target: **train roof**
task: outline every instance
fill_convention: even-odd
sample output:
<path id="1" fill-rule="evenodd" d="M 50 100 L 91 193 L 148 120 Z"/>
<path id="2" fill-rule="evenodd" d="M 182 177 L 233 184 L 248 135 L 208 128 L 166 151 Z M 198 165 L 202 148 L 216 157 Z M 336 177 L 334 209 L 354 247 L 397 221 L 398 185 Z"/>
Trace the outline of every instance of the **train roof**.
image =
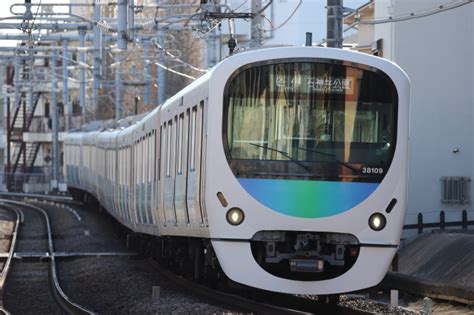
<path id="1" fill-rule="evenodd" d="M 213 86 L 222 84 L 236 71 L 243 66 L 256 62 L 289 58 L 310 58 L 337 59 L 364 64 L 387 70 L 393 73 L 395 72 L 402 73 L 406 77 L 406 73 L 402 70 L 394 63 L 386 59 L 357 52 L 334 48 L 320 47 L 285 47 L 279 46 L 274 47 L 250 50 L 245 50 L 228 57 L 220 62 L 200 77 L 195 80 L 171 97 L 164 103 L 154 109 L 153 111 L 133 116 L 128 116 L 117 121 L 113 120 L 95 121 L 83 126 L 82 129 L 75 131 L 79 133 L 98 131 L 104 132 L 118 130 L 117 134 L 113 134 L 114 137 L 118 136 L 123 139 L 134 132 L 135 128 L 126 128 L 136 124 L 147 123 L 147 117 L 152 117 L 156 111 L 170 107 L 176 102 L 199 86 L 207 84 L 212 81 Z M 113 135 L 109 133 L 104 133 L 105 137 Z"/>

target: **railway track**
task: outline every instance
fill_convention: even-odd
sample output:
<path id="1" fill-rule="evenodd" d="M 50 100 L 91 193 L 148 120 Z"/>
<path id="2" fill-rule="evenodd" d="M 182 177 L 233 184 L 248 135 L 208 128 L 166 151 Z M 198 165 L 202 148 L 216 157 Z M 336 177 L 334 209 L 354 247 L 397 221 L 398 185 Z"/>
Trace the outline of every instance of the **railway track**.
<path id="1" fill-rule="evenodd" d="M 227 306 L 231 308 L 238 309 L 248 312 L 259 314 L 325 314 L 358 315 L 375 314 L 372 312 L 358 310 L 347 307 L 335 305 L 318 303 L 307 298 L 251 289 L 252 298 L 247 298 L 237 293 L 229 293 L 222 290 L 213 289 L 196 283 L 169 271 L 154 260 L 150 260 L 150 262 L 161 276 L 166 278 L 179 286 L 184 290 L 196 295 Z"/>
<path id="2" fill-rule="evenodd" d="M 169 278 L 168 282 L 175 283 L 184 294 L 191 293 L 190 296 L 195 296 L 205 301 L 211 301 L 218 305 L 226 305 L 233 311 L 241 311 L 269 314 L 330 314 L 364 314 L 383 313 L 390 310 L 393 314 L 415 314 L 415 311 L 407 309 L 392 309 L 387 306 L 383 306 L 384 302 L 377 302 L 367 298 L 347 298 L 343 297 L 338 306 L 317 304 L 311 297 L 298 297 L 266 292 L 252 292 L 248 295 L 240 295 L 236 293 L 225 293 L 201 286 L 175 275 L 166 276 L 166 271 L 161 268 L 159 277 Z M 90 231 L 96 237 L 107 237 L 107 233 L 97 236 L 97 232 L 103 229 L 91 228 L 90 223 L 99 221 L 98 217 L 90 217 L 94 212 L 85 212 L 79 207 L 71 205 L 84 220 L 73 226 L 67 225 L 60 228 L 64 231 L 76 230 L 76 232 L 65 234 L 56 230 L 55 235 L 56 240 L 54 253 L 55 261 L 60 263 L 60 272 L 65 291 L 75 300 L 91 309 L 104 310 L 105 303 L 91 300 L 86 293 L 77 293 L 84 289 L 76 285 L 73 279 L 78 279 L 68 269 L 75 270 L 79 264 L 72 263 L 68 265 L 67 261 L 84 261 L 83 266 L 88 266 L 87 259 L 89 259 L 93 265 L 98 266 L 106 257 L 95 261 L 93 257 L 99 257 L 111 256 L 107 264 L 115 261 L 118 256 L 130 256 L 130 253 L 120 253 L 119 248 L 114 252 L 106 252 L 108 247 L 100 246 L 103 248 L 72 247 L 76 250 L 71 252 L 69 237 L 74 236 L 77 231 Z M 46 210 L 50 215 L 51 222 L 57 224 L 67 218 L 75 222 L 80 221 L 67 205 L 70 202 L 61 197 L 49 196 L 45 198 L 38 196 L 22 196 L 28 197 L 27 201 Z M 141 303 L 150 303 L 147 310 L 152 310 L 158 307 L 162 307 L 162 302 L 168 300 L 168 296 L 148 302 L 143 299 Z M 164 291 L 168 294 L 171 290 L 164 284 L 160 284 L 162 295 Z M 24 248 L 22 253 L 17 250 L 17 256 L 22 256 L 24 261 L 28 260 Z M 138 261 L 149 262 L 141 258 L 135 257 L 130 265 L 136 265 Z M 103 289 L 111 290 L 109 295 L 113 296 L 116 288 L 112 284 L 109 289 L 103 286 Z M 50 262 L 49 252 L 45 249 L 44 261 Z M 156 264 L 153 265 L 148 272 L 154 272 Z M 147 288 L 157 285 L 150 281 Z M 49 271 L 47 267 L 43 272 L 45 277 Z M 148 295 L 151 290 L 147 289 L 144 296 Z M 129 263 L 123 261 L 123 267 L 127 266 Z M 68 211 L 56 211 L 60 208 Z M 65 281 L 68 277 L 72 281 Z M 109 298 L 106 293 L 105 300 Z M 131 272 L 129 277 L 134 277 Z M 37 248 L 36 253 L 41 252 Z M 251 300 L 246 296 L 252 296 Z M 38 254 L 35 259 L 39 259 Z M 165 310 L 173 309 L 169 307 Z"/>
<path id="3" fill-rule="evenodd" d="M 39 296 L 38 292 L 44 292 L 46 286 L 49 287 L 50 294 L 42 294 L 40 300 L 37 304 L 40 312 L 45 311 L 59 311 L 76 314 L 93 314 L 94 312 L 83 307 L 74 302 L 63 292 L 58 279 L 55 253 L 50 222 L 48 215 L 43 209 L 37 206 L 22 202 L 0 199 L 0 202 L 7 205 L 12 208 L 21 208 L 25 216 L 24 224 L 29 226 L 20 235 L 16 252 L 14 256 L 26 260 L 40 256 L 40 263 L 30 263 L 26 262 L 18 264 L 11 276 L 17 282 L 8 286 L 8 282 L 5 288 L 12 291 L 17 294 L 5 295 L 6 305 L 11 297 L 13 305 L 28 295 L 29 291 L 36 291 L 29 299 L 33 296 Z M 14 253 L 13 248 L 10 252 L 9 258 L 10 262 Z M 41 261 L 49 261 L 49 264 L 45 265 Z M 52 308 L 54 304 L 57 305 L 57 309 Z M 27 286 L 24 282 L 31 282 Z"/>

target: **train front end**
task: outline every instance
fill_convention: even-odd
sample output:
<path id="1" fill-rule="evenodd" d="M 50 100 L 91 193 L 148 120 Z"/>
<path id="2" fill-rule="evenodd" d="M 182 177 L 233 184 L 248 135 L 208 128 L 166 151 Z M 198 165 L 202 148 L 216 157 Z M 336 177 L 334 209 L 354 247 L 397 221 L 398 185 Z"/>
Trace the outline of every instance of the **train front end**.
<path id="1" fill-rule="evenodd" d="M 306 48 L 277 48 L 242 53 L 227 59 L 215 68 L 210 80 L 210 88 L 207 137 L 206 200 L 212 244 L 224 272 L 232 280 L 251 286 L 273 291 L 301 294 L 333 294 L 358 290 L 378 284 L 384 277 L 397 250 L 405 215 L 407 169 L 409 82 L 403 71 L 391 62 L 367 55 L 335 49 Z"/>

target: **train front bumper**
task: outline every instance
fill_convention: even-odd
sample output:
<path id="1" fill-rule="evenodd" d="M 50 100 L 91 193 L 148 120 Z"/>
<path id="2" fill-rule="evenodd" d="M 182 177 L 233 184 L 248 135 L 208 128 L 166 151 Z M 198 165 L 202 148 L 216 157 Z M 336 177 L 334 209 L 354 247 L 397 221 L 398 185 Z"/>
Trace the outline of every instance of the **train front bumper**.
<path id="1" fill-rule="evenodd" d="M 291 280 L 277 277 L 262 269 L 255 260 L 252 254 L 250 242 L 237 240 L 212 240 L 212 244 L 222 268 L 226 275 L 233 281 L 261 289 L 278 292 L 296 294 L 333 294 L 356 291 L 374 286 L 381 282 L 387 271 L 397 250 L 395 246 L 377 245 L 373 244 L 369 245 L 361 245 L 358 258 L 354 265 L 345 273 L 335 278 L 326 280 L 316 281 L 305 281 Z"/>

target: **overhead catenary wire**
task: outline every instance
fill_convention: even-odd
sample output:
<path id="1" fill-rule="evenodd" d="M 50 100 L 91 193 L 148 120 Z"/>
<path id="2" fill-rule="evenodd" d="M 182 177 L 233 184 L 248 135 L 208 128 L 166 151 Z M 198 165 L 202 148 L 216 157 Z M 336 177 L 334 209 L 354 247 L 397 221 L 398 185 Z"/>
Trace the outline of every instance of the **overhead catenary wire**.
<path id="1" fill-rule="evenodd" d="M 279 29 L 285 25 L 294 15 L 302 4 L 303 0 L 299 0 L 299 3 L 297 4 L 295 8 L 289 16 L 288 16 L 286 20 L 276 27 L 273 24 L 270 19 L 269 19 L 264 15 L 262 15 L 269 23 L 271 27 L 271 29 L 265 29 L 262 31 L 267 32 L 274 31 Z M 261 11 L 263 12 L 263 8 Z"/>
<path id="2" fill-rule="evenodd" d="M 157 62 L 154 62 L 155 65 L 175 74 L 188 78 L 194 80 L 197 78 L 190 75 L 185 74 L 170 68 L 164 65 Z"/>
<path id="3" fill-rule="evenodd" d="M 208 71 L 207 70 L 196 67 L 188 63 L 176 56 L 171 53 L 165 48 L 158 43 L 156 42 L 154 43 L 158 49 L 163 51 L 170 57 L 175 61 L 176 61 L 196 71 L 204 73 Z"/>
<path id="4" fill-rule="evenodd" d="M 474 0 L 464 0 L 456 2 L 449 2 L 445 4 L 426 10 L 418 12 L 413 12 L 406 14 L 398 16 L 391 16 L 383 18 L 370 20 L 361 20 L 356 17 L 356 21 L 352 23 L 343 30 L 343 34 L 344 33 L 360 25 L 373 25 L 389 23 L 401 22 L 430 16 L 461 7 L 468 4 L 474 3 Z M 315 45 L 319 46 L 326 42 L 326 39 L 322 39 Z"/>
<path id="5" fill-rule="evenodd" d="M 421 18 L 437 14 L 454 9 L 458 8 L 467 4 L 474 3 L 474 0 L 463 0 L 459 2 L 448 3 L 426 10 L 418 12 L 413 12 L 395 17 L 390 16 L 385 18 L 370 20 L 357 20 L 350 25 L 372 25 L 388 23 L 399 22 L 404 21 Z"/>

